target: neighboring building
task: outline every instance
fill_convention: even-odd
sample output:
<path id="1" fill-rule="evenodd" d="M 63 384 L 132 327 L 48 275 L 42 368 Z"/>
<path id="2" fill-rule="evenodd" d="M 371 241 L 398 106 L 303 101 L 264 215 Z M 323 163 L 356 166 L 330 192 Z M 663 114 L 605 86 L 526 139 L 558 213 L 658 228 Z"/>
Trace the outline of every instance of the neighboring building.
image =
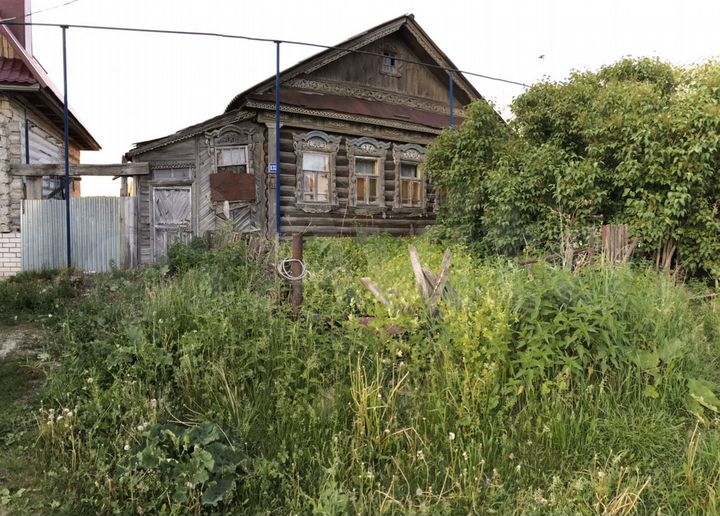
<path id="1" fill-rule="evenodd" d="M 281 234 L 303 233 L 312 235 L 413 234 L 434 223 L 437 206 L 435 194 L 423 171 L 427 146 L 450 122 L 449 80 L 447 71 L 406 62 L 432 63 L 447 68 L 456 68 L 410 15 L 406 15 L 379 25 L 337 46 L 381 55 L 372 55 L 336 49 L 325 50 L 282 72 L 281 102 L 282 124 L 279 160 L 275 159 L 275 80 L 274 76 L 236 96 L 221 115 L 159 139 L 139 143 L 124 156 L 129 161 L 150 163 L 151 175 L 137 178 L 139 263 L 153 263 L 174 241 L 206 236 L 232 221 L 236 231 L 276 234 L 276 175 L 267 168 L 279 161 L 281 200 Z M 469 103 L 483 98 L 461 74 L 453 72 L 455 124 L 461 123 Z"/>
<path id="2" fill-rule="evenodd" d="M 64 183 L 60 177 L 26 178 L 11 175 L 10 166 L 15 163 L 64 163 L 64 121 L 62 97 L 38 62 L 32 57 L 31 36 L 31 26 L 10 26 L 0 25 L 0 278 L 15 274 L 21 269 L 20 214 L 21 200 L 25 198 L 65 198 Z M 81 150 L 99 150 L 100 146 L 75 116 L 71 113 L 70 136 L 70 160 L 78 164 Z M 30 12 L 29 0 L 2 0 L 0 7 L 0 19 L 14 18 L 23 22 L 25 13 Z M 71 195 L 79 196 L 79 181 L 74 180 Z"/>

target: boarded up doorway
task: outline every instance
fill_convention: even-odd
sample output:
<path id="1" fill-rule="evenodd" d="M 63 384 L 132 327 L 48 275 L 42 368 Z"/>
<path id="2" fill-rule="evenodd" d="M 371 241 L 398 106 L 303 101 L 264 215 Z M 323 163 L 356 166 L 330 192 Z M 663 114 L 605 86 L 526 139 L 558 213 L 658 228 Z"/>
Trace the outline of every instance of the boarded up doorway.
<path id="1" fill-rule="evenodd" d="M 191 190 L 189 186 L 179 187 L 154 187 L 152 195 L 153 203 L 154 247 L 154 258 L 157 263 L 159 258 L 166 257 L 170 247 L 177 242 L 187 243 L 191 240 L 193 232 L 191 220 L 192 211 Z"/>

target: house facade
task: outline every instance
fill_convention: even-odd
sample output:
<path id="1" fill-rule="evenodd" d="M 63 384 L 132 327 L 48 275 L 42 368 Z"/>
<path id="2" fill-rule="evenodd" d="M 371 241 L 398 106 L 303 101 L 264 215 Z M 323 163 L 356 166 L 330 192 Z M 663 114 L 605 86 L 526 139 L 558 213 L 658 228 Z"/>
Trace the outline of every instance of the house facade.
<path id="1" fill-rule="evenodd" d="M 0 26 L 0 279 L 18 273 L 21 268 L 21 245 L 20 224 L 22 199 L 32 199 L 65 198 L 63 179 L 55 177 L 39 177 L 25 178 L 11 174 L 12 164 L 51 164 L 64 162 L 64 121 L 62 97 L 32 54 L 30 26 Z M 75 116 L 71 114 L 70 135 L 70 161 L 78 164 L 81 150 L 100 150 L 99 145 Z M 22 20 L 25 13 L 30 12 L 29 0 L 4 0 L 0 6 L 0 19 L 14 18 Z M 69 195 L 80 196 L 80 181 L 73 181 Z"/>
<path id="2" fill-rule="evenodd" d="M 446 69 L 457 68 L 409 14 L 379 25 L 338 45 L 339 49 L 327 49 L 282 72 L 280 94 L 281 123 L 279 156 L 276 151 L 274 76 L 234 97 L 223 114 L 165 137 L 139 143 L 124 156 L 127 161 L 149 163 L 150 175 L 136 178 L 139 261 L 145 264 L 156 262 L 174 242 L 204 236 L 229 224 L 237 231 L 287 235 L 301 233 L 310 235 L 413 234 L 434 223 L 438 205 L 435 193 L 423 170 L 428 145 L 450 122 L 450 81 Z M 468 105 L 483 98 L 461 74 L 453 72 L 455 124 L 461 123 Z M 432 63 L 432 68 L 418 63 Z M 277 210 L 278 187 L 280 206 Z"/>

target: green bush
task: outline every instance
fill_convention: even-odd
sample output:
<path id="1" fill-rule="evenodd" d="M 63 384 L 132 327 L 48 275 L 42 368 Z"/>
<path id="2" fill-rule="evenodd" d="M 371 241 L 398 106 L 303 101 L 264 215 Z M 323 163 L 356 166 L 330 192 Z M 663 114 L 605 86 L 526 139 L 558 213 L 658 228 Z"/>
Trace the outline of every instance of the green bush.
<path id="1" fill-rule="evenodd" d="M 426 169 L 439 189 L 444 192 L 442 219 L 487 252 L 512 254 L 556 251 L 562 242 L 570 241 L 580 248 L 587 244 L 588 234 L 603 224 L 629 224 L 634 236 L 640 238 L 639 253 L 651 257 L 665 246 L 677 246 L 676 262 L 690 274 L 717 275 L 720 240 L 717 211 L 720 194 L 717 172 L 720 165 L 720 109 L 719 105 L 720 65 L 715 63 L 681 69 L 652 59 L 624 60 L 595 72 L 575 73 L 566 81 L 537 83 L 513 101 L 514 120 L 506 127 L 489 108 L 479 105 L 471 107 L 467 120 L 458 130 L 446 130 L 431 147 Z"/>

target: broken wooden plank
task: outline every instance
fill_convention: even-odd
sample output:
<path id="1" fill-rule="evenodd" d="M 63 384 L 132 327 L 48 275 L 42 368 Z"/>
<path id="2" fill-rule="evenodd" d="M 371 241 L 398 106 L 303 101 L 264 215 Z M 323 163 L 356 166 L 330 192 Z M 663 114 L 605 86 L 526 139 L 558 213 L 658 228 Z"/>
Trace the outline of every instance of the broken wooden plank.
<path id="1" fill-rule="evenodd" d="M 429 300 L 431 290 L 429 285 L 425 278 L 422 265 L 420 261 L 418 251 L 412 244 L 408 246 L 411 264 L 419 287 L 422 299 L 426 301 Z"/>
<path id="2" fill-rule="evenodd" d="M 380 302 L 387 307 L 392 307 L 392 303 L 383 291 L 369 278 L 364 277 L 359 280 L 373 295 Z"/>
<path id="3" fill-rule="evenodd" d="M 452 286 L 449 280 L 445 285 L 443 294 L 443 298 L 447 301 L 453 301 L 458 299 L 458 294 Z M 437 284 L 438 279 L 436 275 L 428 268 L 423 266 L 423 272 L 428 282 L 432 285 Z"/>
<path id="4" fill-rule="evenodd" d="M 435 282 L 433 291 L 430 300 L 430 304 L 432 307 L 436 306 L 439 302 L 449 278 L 449 271 L 452 258 L 452 253 L 448 248 L 445 252 L 441 266 L 438 280 Z"/>
<path id="5" fill-rule="evenodd" d="M 78 164 L 70 165 L 70 176 L 101 176 L 122 177 L 140 175 L 148 175 L 150 172 L 148 163 L 126 163 L 122 164 Z M 11 173 L 17 176 L 32 177 L 55 176 L 65 176 L 65 171 L 64 164 L 11 164 Z"/>

